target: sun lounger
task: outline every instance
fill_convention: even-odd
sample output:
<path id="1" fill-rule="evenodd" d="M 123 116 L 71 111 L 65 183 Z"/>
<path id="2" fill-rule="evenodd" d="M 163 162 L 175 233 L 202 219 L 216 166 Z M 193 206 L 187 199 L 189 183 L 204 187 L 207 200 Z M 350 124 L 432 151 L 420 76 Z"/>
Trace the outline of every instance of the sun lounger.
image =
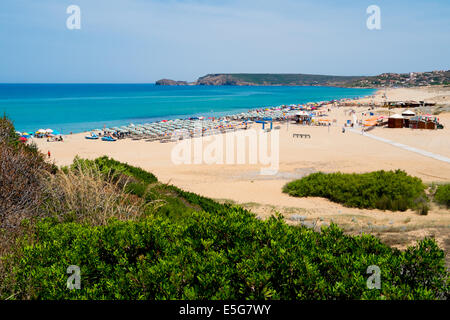
<path id="1" fill-rule="evenodd" d="M 293 137 L 296 138 L 311 138 L 310 134 L 293 134 Z"/>

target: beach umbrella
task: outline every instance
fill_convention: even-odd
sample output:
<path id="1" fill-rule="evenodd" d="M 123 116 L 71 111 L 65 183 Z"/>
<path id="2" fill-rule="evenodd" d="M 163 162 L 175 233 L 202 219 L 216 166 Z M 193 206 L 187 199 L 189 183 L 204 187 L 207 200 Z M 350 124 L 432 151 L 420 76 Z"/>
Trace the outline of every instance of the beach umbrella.
<path id="1" fill-rule="evenodd" d="M 46 128 L 45 133 L 53 133 L 53 130 L 51 129 L 47 129 Z"/>
<path id="2" fill-rule="evenodd" d="M 26 140 L 28 139 L 24 137 L 20 137 L 19 140 L 19 141 L 24 142 L 28 141 Z"/>
<path id="3" fill-rule="evenodd" d="M 37 133 L 46 133 L 46 130 L 44 129 L 40 129 L 35 132 Z"/>
<path id="4" fill-rule="evenodd" d="M 402 112 L 402 115 L 405 116 L 415 116 L 415 113 L 413 111 L 409 110 L 404 110 L 406 111 Z"/>

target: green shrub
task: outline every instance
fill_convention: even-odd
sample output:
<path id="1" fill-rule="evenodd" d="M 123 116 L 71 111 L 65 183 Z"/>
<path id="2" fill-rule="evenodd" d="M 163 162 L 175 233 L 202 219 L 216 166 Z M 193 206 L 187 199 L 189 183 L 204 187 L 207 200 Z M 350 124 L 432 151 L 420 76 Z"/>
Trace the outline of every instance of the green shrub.
<path id="1" fill-rule="evenodd" d="M 158 182 L 155 176 L 139 168 L 136 168 L 105 157 L 101 157 L 94 160 L 88 160 L 76 158 L 73 164 L 70 168 L 64 168 L 65 171 L 72 170 L 77 170 L 81 167 L 92 167 L 99 168 L 105 177 L 116 177 L 118 179 L 123 176 L 131 178 L 125 187 L 125 191 L 129 193 L 137 196 L 149 202 L 156 201 L 161 201 L 153 213 L 174 219 L 178 219 L 193 211 L 198 211 L 202 210 L 210 212 L 219 212 L 230 207 L 219 203 L 211 199 L 192 193 L 184 191 L 174 186 L 163 184 Z"/>
<path id="2" fill-rule="evenodd" d="M 417 199 L 426 199 L 425 190 L 426 187 L 419 178 L 408 176 L 404 171 L 398 170 L 395 171 L 379 171 L 361 174 L 353 174 L 333 173 L 327 174 L 319 172 L 289 183 L 282 190 L 292 196 L 303 197 L 311 196 L 322 197 L 349 207 L 368 208 L 375 208 L 383 210 L 404 211 L 409 208 L 414 209 L 418 207 L 418 203 L 424 202 Z"/>
<path id="3" fill-rule="evenodd" d="M 370 235 L 353 237 L 344 235 L 342 231 L 334 225 L 318 233 L 304 227 L 295 227 L 286 225 L 281 217 L 260 221 L 251 214 L 238 207 L 232 207 L 220 215 L 215 213 L 195 212 L 185 218 L 181 224 L 162 217 L 145 219 L 141 221 L 113 222 L 106 226 L 92 227 L 74 223 L 58 224 L 50 221 L 39 223 L 37 232 L 38 242 L 24 246 L 19 259 L 9 256 L 8 261 L 15 264 L 10 291 L 4 294 L 19 299 L 27 297 L 34 299 L 296 299 L 442 299 L 448 296 L 448 274 L 445 268 L 443 251 L 438 248 L 434 240 L 427 239 L 403 252 L 389 247 Z M 71 291 L 66 288 L 67 275 L 66 271 L 69 264 L 81 267 L 81 289 Z M 368 289 L 366 284 L 368 276 L 366 272 L 369 265 L 377 265 L 381 270 L 381 290 Z"/>
<path id="4" fill-rule="evenodd" d="M 440 204 L 444 205 L 448 208 L 450 208 L 450 184 L 447 184 L 443 185 L 439 185 L 436 190 L 434 197 L 435 201 Z"/>
<path id="5" fill-rule="evenodd" d="M 76 169 L 81 166 L 85 166 L 89 167 L 95 166 L 99 168 L 101 172 L 108 175 L 117 176 L 124 175 L 135 178 L 137 180 L 145 184 L 157 182 L 157 178 L 152 174 L 140 168 L 135 167 L 109 158 L 107 156 L 103 156 L 94 160 L 81 159 L 77 157 L 74 161 L 71 167 L 72 169 Z M 66 171 L 70 168 L 65 168 Z"/>

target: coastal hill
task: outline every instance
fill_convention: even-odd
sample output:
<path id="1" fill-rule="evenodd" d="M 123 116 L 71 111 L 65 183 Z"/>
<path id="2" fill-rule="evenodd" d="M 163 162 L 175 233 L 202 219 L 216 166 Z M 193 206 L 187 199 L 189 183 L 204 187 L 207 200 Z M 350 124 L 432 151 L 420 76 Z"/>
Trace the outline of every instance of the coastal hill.
<path id="1" fill-rule="evenodd" d="M 188 84 L 193 85 L 205 85 L 216 86 L 223 85 L 246 86 L 311 86 L 318 85 L 323 86 L 325 85 L 330 86 L 357 81 L 363 78 L 359 76 L 339 76 L 323 75 L 301 74 L 258 74 L 241 73 L 237 74 L 209 74 L 201 77 L 196 81 Z M 156 82 L 157 85 L 175 85 L 178 81 L 163 79 Z"/>
<path id="2" fill-rule="evenodd" d="M 200 77 L 197 81 L 189 83 L 184 81 L 177 81 L 166 79 L 158 80 L 155 85 L 201 85 L 218 86 L 223 85 L 246 86 L 329 86 L 352 87 L 370 88 L 389 87 L 409 87 L 433 85 L 446 85 L 450 84 L 450 70 L 445 71 L 416 72 L 400 74 L 394 73 L 385 73 L 375 76 L 342 76 L 324 75 L 302 74 L 253 74 L 247 73 L 225 74 L 210 74 Z"/>
<path id="3" fill-rule="evenodd" d="M 404 73 L 402 74 L 394 73 L 384 73 L 377 76 L 361 78 L 347 84 L 350 87 L 369 87 L 367 88 L 376 87 L 413 87 L 433 85 L 450 85 L 450 70 L 445 71 L 419 72 Z"/>
<path id="4" fill-rule="evenodd" d="M 197 80 L 197 85 L 273 85 L 278 86 L 287 85 L 301 86 L 306 85 L 333 85 L 345 82 L 358 80 L 362 77 L 332 76 L 328 75 L 294 74 L 208 74 L 208 75 L 201 77 Z"/>

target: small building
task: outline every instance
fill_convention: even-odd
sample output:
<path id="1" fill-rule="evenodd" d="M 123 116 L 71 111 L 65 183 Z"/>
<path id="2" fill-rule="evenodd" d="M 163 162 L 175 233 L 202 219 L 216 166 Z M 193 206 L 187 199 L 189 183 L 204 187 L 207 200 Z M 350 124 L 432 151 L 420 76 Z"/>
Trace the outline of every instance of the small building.
<path id="1" fill-rule="evenodd" d="M 433 130 L 436 129 L 437 125 L 437 121 L 434 121 L 430 118 L 416 116 L 409 119 L 409 128 L 416 129 L 429 129 Z"/>
<path id="2" fill-rule="evenodd" d="M 311 122 L 311 117 L 307 112 L 303 111 L 299 111 L 299 112 L 295 114 L 295 119 L 296 123 L 303 124 L 310 124 Z"/>

